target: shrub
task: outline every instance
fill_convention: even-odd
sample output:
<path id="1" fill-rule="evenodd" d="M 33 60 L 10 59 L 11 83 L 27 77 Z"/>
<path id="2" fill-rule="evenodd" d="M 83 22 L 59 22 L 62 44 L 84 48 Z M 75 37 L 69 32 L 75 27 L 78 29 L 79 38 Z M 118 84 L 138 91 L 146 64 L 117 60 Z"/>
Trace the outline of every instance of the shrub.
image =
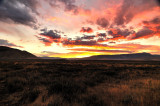
<path id="1" fill-rule="evenodd" d="M 31 90 L 24 92 L 24 93 L 22 98 L 21 98 L 19 102 L 23 104 L 26 104 L 34 102 L 38 97 L 40 93 L 40 91 L 38 90 Z"/>

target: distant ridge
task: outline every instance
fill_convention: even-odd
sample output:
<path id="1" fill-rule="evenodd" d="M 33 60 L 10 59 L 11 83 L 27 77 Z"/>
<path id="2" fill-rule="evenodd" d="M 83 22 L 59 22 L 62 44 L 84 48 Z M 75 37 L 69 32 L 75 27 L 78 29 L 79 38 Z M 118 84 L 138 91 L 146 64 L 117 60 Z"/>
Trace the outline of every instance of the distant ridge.
<path id="1" fill-rule="evenodd" d="M 53 57 L 39 57 L 42 59 L 55 60 L 67 60 L 65 58 Z"/>
<path id="2" fill-rule="evenodd" d="M 137 53 L 133 54 L 128 54 L 114 55 L 101 55 L 93 56 L 81 59 L 84 60 L 154 60 L 152 61 L 156 60 L 154 61 L 160 61 L 160 55 L 152 55 L 149 53 Z"/>
<path id="3" fill-rule="evenodd" d="M 38 58 L 34 55 L 26 51 L 23 51 L 16 49 L 4 46 L 0 46 L 0 59 L 36 59 Z"/>

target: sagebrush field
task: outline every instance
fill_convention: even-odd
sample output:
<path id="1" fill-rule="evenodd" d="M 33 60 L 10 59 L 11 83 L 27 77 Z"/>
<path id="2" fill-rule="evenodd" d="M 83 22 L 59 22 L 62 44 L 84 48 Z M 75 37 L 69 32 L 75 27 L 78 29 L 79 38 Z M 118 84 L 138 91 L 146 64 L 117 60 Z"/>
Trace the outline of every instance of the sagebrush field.
<path id="1" fill-rule="evenodd" d="M 2 60 L 0 63 L 0 106 L 11 105 L 19 106 L 26 105 L 41 106 L 39 105 L 48 106 L 109 106 L 121 106 L 125 105 L 132 106 L 160 106 L 160 62 L 152 61 L 151 62 L 145 61 L 89 61 L 67 60 L 6 60 Z"/>

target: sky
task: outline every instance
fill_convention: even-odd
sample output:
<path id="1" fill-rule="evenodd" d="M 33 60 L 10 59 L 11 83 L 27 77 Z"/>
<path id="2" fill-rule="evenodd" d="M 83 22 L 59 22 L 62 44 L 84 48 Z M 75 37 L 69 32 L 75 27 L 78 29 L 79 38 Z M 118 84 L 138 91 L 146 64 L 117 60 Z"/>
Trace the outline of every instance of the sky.
<path id="1" fill-rule="evenodd" d="M 159 0 L 0 0 L 0 46 L 6 46 L 15 48 L 27 51 L 41 57 L 50 57 L 73 58 L 80 58 L 87 57 L 95 55 L 105 55 L 126 54 L 148 52 L 146 53 L 156 54 L 160 55 L 160 4 Z"/>

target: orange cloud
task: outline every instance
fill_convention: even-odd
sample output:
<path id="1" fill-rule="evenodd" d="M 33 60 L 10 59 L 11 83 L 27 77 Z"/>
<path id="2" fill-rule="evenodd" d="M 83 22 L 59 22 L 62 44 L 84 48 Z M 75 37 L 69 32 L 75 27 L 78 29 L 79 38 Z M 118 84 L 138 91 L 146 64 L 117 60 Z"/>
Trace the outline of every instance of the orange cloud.
<path id="1" fill-rule="evenodd" d="M 159 49 L 160 51 L 160 46 L 150 45 L 143 45 L 139 44 L 127 43 L 128 44 L 123 44 L 113 45 L 117 47 L 117 50 L 119 48 L 120 49 L 127 50 L 131 51 L 135 53 L 144 52 L 146 52 L 154 54 L 160 53 Z"/>
<path id="2" fill-rule="evenodd" d="M 74 51 L 79 51 L 92 52 L 106 54 L 119 54 L 123 53 L 121 54 L 127 53 L 127 54 L 132 52 L 125 50 L 110 50 L 98 49 L 94 49 L 80 48 L 76 49 L 78 48 L 74 49 L 68 49 Z"/>
<path id="3" fill-rule="evenodd" d="M 100 55 L 100 53 L 88 52 L 71 52 L 69 53 L 56 53 L 58 54 L 54 53 L 53 55 L 50 55 L 50 57 L 54 57 L 67 58 L 81 58 L 88 57 L 94 55 Z"/>
<path id="4" fill-rule="evenodd" d="M 89 27 L 81 27 L 83 28 L 79 31 L 82 33 L 93 33 L 93 29 Z"/>
<path id="5" fill-rule="evenodd" d="M 148 45 L 144 45 L 128 43 L 129 44 L 120 44 L 112 46 L 103 45 L 99 46 L 88 46 L 88 48 L 82 48 L 85 46 L 75 45 L 71 45 L 74 46 L 69 49 L 68 50 L 72 51 L 68 53 L 54 53 L 53 55 L 49 55 L 54 57 L 69 58 L 80 58 L 87 57 L 95 55 L 108 55 L 121 54 L 138 53 L 146 52 L 154 54 L 158 54 L 160 53 L 159 49 L 160 51 L 160 46 Z M 75 47 L 82 47 L 80 48 L 73 48 Z M 87 47 L 86 45 L 85 47 Z"/>

